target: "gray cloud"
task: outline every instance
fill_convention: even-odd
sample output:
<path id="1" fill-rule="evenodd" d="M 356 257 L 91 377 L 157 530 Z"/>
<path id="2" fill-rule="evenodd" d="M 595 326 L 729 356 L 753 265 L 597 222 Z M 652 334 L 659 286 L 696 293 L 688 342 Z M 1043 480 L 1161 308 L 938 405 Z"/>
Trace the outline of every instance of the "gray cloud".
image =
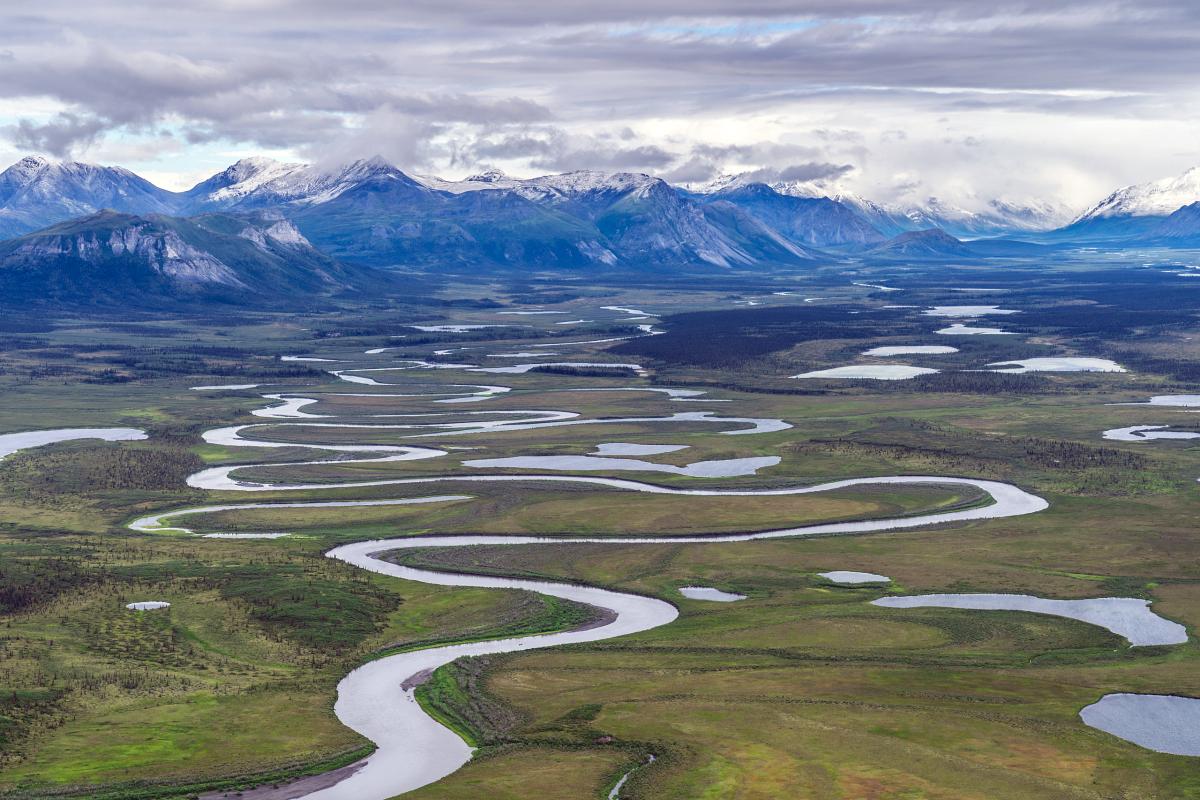
<path id="1" fill-rule="evenodd" d="M 785 181 L 796 181 L 803 182 L 836 180 L 855 170 L 852 164 L 839 164 L 810 162 L 802 164 L 791 165 L 778 171 L 778 179 Z"/>
<path id="2" fill-rule="evenodd" d="M 538 126 L 487 134 L 465 145 L 455 156 L 456 160 L 470 166 L 505 159 L 524 159 L 534 170 L 563 171 L 586 169 L 657 172 L 675 163 L 680 156 L 658 145 L 635 143 L 636 135 L 630 130 L 622 129 L 610 133 L 602 132 L 585 136 L 574 136 L 556 126 Z"/>
<path id="3" fill-rule="evenodd" d="M 710 161 L 701 158 L 693 157 L 678 164 L 661 176 L 666 180 L 675 183 L 702 183 L 717 177 L 720 173 L 719 166 Z"/>
<path id="4" fill-rule="evenodd" d="M 69 154 L 73 148 L 82 143 L 90 143 L 110 126 L 108 121 L 92 116 L 64 112 L 59 114 L 51 121 L 40 124 L 23 119 L 5 129 L 4 134 L 8 136 L 16 146 L 31 151 L 47 153 L 61 157 Z"/>
<path id="5" fill-rule="evenodd" d="M 321 158 L 356 146 L 394 155 L 406 167 L 466 169 L 500 160 L 539 170 L 580 168 L 647 170 L 699 181 L 729 169 L 794 170 L 798 180 L 832 181 L 878 173 L 878 186 L 893 184 L 891 172 L 946 168 L 931 157 L 910 165 L 879 160 L 920 159 L 921 150 L 953 145 L 978 168 L 997 147 L 1024 147 L 982 126 L 957 122 L 993 114 L 1032 114 L 1052 131 L 1064 120 L 1173 125 L 1194 117 L 1200 98 L 1189 64 L 1200 50 L 1200 7 L 1192 0 L 962 0 L 951 5 L 939 0 L 744 0 L 527 0 L 516 4 L 475 0 L 175 0 L 169 14 L 148 14 L 143 0 L 44 0 L 7 15 L 0 33 L 0 99 L 58 103 L 49 115 L 26 114 L 0 132 L 13 147 L 63 154 L 96 146 L 111 135 L 185 144 L 226 143 L 241 148 L 282 148 Z M 774 132 L 709 135 L 706 122 L 749 120 Z M 1097 153 L 1079 157 L 1047 146 L 1043 155 L 1079 172 Z M 693 120 L 691 131 L 648 135 L 659 120 Z M 1114 162 L 1128 149 L 1112 144 Z"/>
<path id="6" fill-rule="evenodd" d="M 598 169 L 603 170 L 655 172 L 676 162 L 677 156 L 655 145 L 644 145 L 633 147 L 607 147 L 603 146 L 574 148 L 550 155 L 532 159 L 531 164 L 536 168 L 552 170 Z"/>

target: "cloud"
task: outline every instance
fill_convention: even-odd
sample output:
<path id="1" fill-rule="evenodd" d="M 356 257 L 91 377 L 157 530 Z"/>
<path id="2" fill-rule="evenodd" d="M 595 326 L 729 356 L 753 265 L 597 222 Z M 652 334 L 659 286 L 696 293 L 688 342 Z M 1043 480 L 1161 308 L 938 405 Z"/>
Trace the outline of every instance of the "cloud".
<path id="1" fill-rule="evenodd" d="M 566 171 L 584 169 L 593 169 L 623 171 L 646 171 L 653 172 L 670 165 L 676 160 L 676 156 L 660 147 L 653 145 L 626 147 L 589 146 L 585 145 L 532 159 L 530 164 L 536 168 Z"/>
<path id="2" fill-rule="evenodd" d="M 660 176 L 669 182 L 681 184 L 697 184 L 705 182 L 717 177 L 720 173 L 718 167 L 710 161 L 701 158 L 693 157 L 676 165 Z"/>
<path id="3" fill-rule="evenodd" d="M 657 172 L 675 163 L 680 156 L 658 145 L 635 143 L 638 137 L 632 130 L 623 128 L 612 131 L 598 131 L 587 134 L 573 134 L 557 126 L 525 126 L 518 129 L 487 132 L 463 144 L 456 152 L 456 160 L 470 166 L 498 161 L 522 161 L 528 169 L 546 172 L 559 172 L 585 169 Z"/>
<path id="4" fill-rule="evenodd" d="M 224 151 L 282 150 L 317 159 L 359 147 L 393 154 L 407 166 L 465 172 L 494 161 L 517 170 L 630 169 L 703 180 L 726 171 L 795 170 L 796 179 L 848 183 L 865 192 L 889 193 L 892 174 L 912 171 L 931 187 L 945 181 L 968 193 L 1051 192 L 1083 202 L 1091 192 L 1180 170 L 1198 157 L 1193 120 L 1200 116 L 1200 91 L 1187 65 L 1200 49 L 1200 7 L 1192 0 L 960 0 L 805 0 L 608 0 L 526 0 L 520 3 L 443 0 L 176 0 L 169 14 L 147 14 L 143 0 L 39 0 L 0 27 L 0 134 L 12 147 L 65 153 L 112 149 L 111 143 L 132 140 L 161 144 L 163 158 L 181 158 L 178 144 Z"/>
<path id="5" fill-rule="evenodd" d="M 24 119 L 9 127 L 3 132 L 19 148 L 39 153 L 46 153 L 60 157 L 69 156 L 77 147 L 94 142 L 99 135 L 109 127 L 109 122 L 93 116 L 62 112 L 49 122 L 37 123 Z"/>
<path id="6" fill-rule="evenodd" d="M 836 180 L 855 170 L 852 164 L 839 164 L 810 162 L 808 163 L 792 165 L 779 170 L 777 176 L 779 180 L 786 181 L 808 182 L 826 180 L 824 181 Z"/>

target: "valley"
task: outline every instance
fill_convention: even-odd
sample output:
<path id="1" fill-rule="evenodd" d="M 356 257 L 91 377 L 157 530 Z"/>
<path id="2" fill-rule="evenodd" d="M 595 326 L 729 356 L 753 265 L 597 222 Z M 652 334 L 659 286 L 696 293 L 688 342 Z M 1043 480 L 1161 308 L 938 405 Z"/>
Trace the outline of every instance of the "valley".
<path id="1" fill-rule="evenodd" d="M 907 792 L 932 797 L 1183 797 L 1196 790 L 1192 759 L 1138 745 L 1084 724 L 1083 708 L 1119 714 L 1120 696 L 1196 695 L 1193 509 L 1200 457 L 1190 439 L 1122 440 L 1104 432 L 1154 426 L 1188 432 L 1188 396 L 1200 358 L 1189 287 L 1165 250 L 1159 264 L 1094 262 L 1081 255 L 1047 264 L 829 266 L 711 286 L 659 278 L 631 288 L 561 274 L 446 285 L 418 298 L 337 299 L 305 312 L 65 314 L 4 320 L 4 434 L 78 427 L 145 431 L 145 439 L 38 444 L 0 459 L 0 547 L 4 548 L 2 797 L 367 797 L 533 796 L 596 797 L 696 797 L 715 786 L 754 796 L 824 797 Z M 1057 603 L 1116 597 L 1153 615 L 1172 635 L 1134 643 L 1096 624 L 1026 611 L 907 606 L 923 595 L 1020 595 Z M 904 380 L 790 377 L 806 372 L 899 363 L 938 371 Z M 980 328 L 998 321 L 1010 335 L 944 336 L 949 322 Z M 399 784 L 394 763 L 425 764 L 426 777 Z M 743 597 L 732 603 L 685 597 L 687 586 Z M 1124 371 L 1078 371 L 1075 359 L 1106 359 Z M 1050 371 L 1010 372 L 1002 365 L 1040 359 Z M 132 612 L 125 604 L 151 600 L 170 607 Z M 867 574 L 872 582 L 834 583 L 840 573 Z M 429 757 L 406 762 L 414 737 Z"/>
<path id="2" fill-rule="evenodd" d="M 0 800 L 1200 800 L 1200 96 L 1188 68 L 1200 46 L 1200 4 L 1180 0 L 1027 2 L 579 2 L 180 0 L 158 8 L 136 0 L 41 0 L 0 5 Z"/>

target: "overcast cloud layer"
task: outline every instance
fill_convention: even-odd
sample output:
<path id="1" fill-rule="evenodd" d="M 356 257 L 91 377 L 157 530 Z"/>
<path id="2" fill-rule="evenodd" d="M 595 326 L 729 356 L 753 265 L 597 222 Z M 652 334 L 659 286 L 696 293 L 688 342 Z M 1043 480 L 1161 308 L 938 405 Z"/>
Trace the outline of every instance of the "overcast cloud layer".
<path id="1" fill-rule="evenodd" d="M 992 198 L 1053 200 L 1079 209 L 1119 185 L 1172 175 L 1200 163 L 1200 87 L 1194 66 L 1200 49 L 1200 6 L 1193 0 L 991 2 L 711 0 L 524 0 L 514 3 L 449 0 L 178 0 L 155 7 L 138 0 L 9 0 L 0 14 L 0 156 L 42 152 L 128 166 L 177 189 L 246 154 L 329 162 L 379 153 L 410 171 L 460 177 L 493 165 L 521 176 L 580 168 L 645 171 L 677 181 L 703 181 L 725 172 L 751 171 L 856 191 L 881 201 L 920 201 L 933 196 L 975 207 Z"/>

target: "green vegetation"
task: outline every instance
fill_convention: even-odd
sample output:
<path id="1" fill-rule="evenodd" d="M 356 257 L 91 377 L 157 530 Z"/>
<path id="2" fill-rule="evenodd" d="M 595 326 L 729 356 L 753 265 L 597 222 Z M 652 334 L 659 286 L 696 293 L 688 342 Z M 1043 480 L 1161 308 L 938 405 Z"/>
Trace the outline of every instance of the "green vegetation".
<path id="1" fill-rule="evenodd" d="M 429 678 L 416 689 L 416 697 L 428 714 L 458 734 L 470 745 L 475 748 L 503 743 L 508 733 L 521 721 L 519 716 L 508 706 L 489 697 L 485 688 L 483 678 L 488 661 L 480 658 L 464 658 L 436 670 Z"/>
<path id="2" fill-rule="evenodd" d="M 577 628 L 603 621 L 604 617 L 593 607 L 559 598 L 522 591 L 513 591 L 517 598 L 512 602 L 495 608 L 497 617 L 482 625 L 460 631 L 452 635 L 412 641 L 379 650 L 371 655 L 375 658 L 382 658 L 394 653 L 445 645 L 540 634 Z"/>
<path id="3" fill-rule="evenodd" d="M 984 343 L 931 335 L 942 323 L 902 309 L 855 314 L 895 302 L 821 271 L 792 278 L 823 301 L 804 307 L 770 292 L 793 286 L 771 277 L 685 289 L 651 281 L 625 295 L 525 276 L 518 283 L 447 287 L 454 302 L 399 307 L 384 303 L 285 317 L 258 311 L 198 318 L 0 320 L 3 431 L 115 424 L 147 428 L 147 442 L 66 442 L 0 460 L 0 785 L 1 797 L 161 798 L 234 791 L 348 764 L 370 749 L 331 714 L 337 681 L 358 663 L 402 650 L 552 631 L 596 622 L 593 610 L 526 592 L 437 587 L 373 575 L 323 556 L 334 543 L 432 533 L 659 535 L 744 531 L 968 507 L 982 499 L 959 486 L 867 487 L 808 496 L 720 497 L 641 495 L 588 485 L 463 483 L 213 494 L 187 488 L 184 477 L 208 465 L 265 464 L 242 475 L 318 483 L 474 473 L 461 459 L 587 453 L 601 440 L 689 446 L 654 459 L 671 464 L 778 454 L 782 462 L 754 477 L 704 482 L 730 488 L 775 488 L 861 476 L 903 474 L 970 476 L 1009 481 L 1047 497 L 1052 508 L 1033 516 L 881 535 L 740 543 L 582 544 L 397 550 L 390 559 L 410 566 L 583 582 L 670 599 L 682 612 L 672 625 L 612 641 L 457 662 L 435 672 L 417 693 L 424 707 L 481 750 L 481 757 L 445 780 L 411 794 L 419 800 L 548 796 L 594 800 L 652 752 L 658 760 L 632 773 L 622 798 L 1200 798 L 1194 760 L 1152 753 L 1080 725 L 1077 710 L 1110 690 L 1200 695 L 1197 645 L 1131 649 L 1105 631 L 1081 623 L 1017 613 L 877 608 L 868 602 L 883 593 L 990 590 L 1058 597 L 1135 596 L 1153 600 L 1155 612 L 1200 630 L 1194 479 L 1200 475 L 1200 447 L 1188 441 L 1124 444 L 1099 438 L 1105 428 L 1188 421 L 1171 408 L 1119 405 L 1156 394 L 1189 393 L 1200 361 L 1200 327 L 1186 300 L 1164 295 L 1158 275 L 1077 265 L 1075 271 L 1019 268 L 999 276 L 1018 336 Z M 675 312 L 668 335 L 628 341 L 614 357 L 648 363 L 651 380 L 589 368 L 492 377 L 437 369 L 385 373 L 418 394 L 445 382 L 502 382 L 514 391 L 469 406 L 439 405 L 396 389 L 349 388 L 316 367 L 277 360 L 285 353 L 354 360 L 373 347 L 399 347 L 369 365 L 465 345 L 471 361 L 537 344 L 631 334 L 628 324 L 605 319 L 567 331 L 534 317 L 529 328 L 415 335 L 406 323 L 503 323 L 495 299 L 556 303 L 583 319 L 602 304 Z M 585 417 L 660 416 L 691 410 L 786 419 L 791 430 L 732 438 L 704 422 L 609 424 L 403 440 L 412 431 L 284 427 L 248 413 L 264 404 L 255 392 L 191 392 L 190 385 L 272 383 L 265 391 L 320 397 L 307 411 L 369 425 L 373 414 L 444 414 L 445 422 L 470 421 L 469 413 L 533 408 L 577 411 Z M 414 497 L 454 492 L 470 500 L 411 506 L 226 511 L 187 518 L 198 532 L 292 532 L 273 541 L 133 534 L 122 526 L 135 516 L 202 504 Z M 961 352 L 930 359 L 943 376 L 884 385 L 864 382 L 801 384 L 785 376 L 854 359 L 871 345 L 953 343 Z M 1113 357 L 1132 370 L 1125 374 L 994 375 L 962 371 L 1006 358 L 1059 353 Z M 351 442 L 473 448 L 432 460 L 277 466 L 325 456 L 304 444 Z M 902 304 L 968 303 L 943 287 L 978 281 L 978 273 L 946 266 L 942 275 L 909 272 Z M 261 450 L 204 445 L 206 428 L 251 423 L 291 447 Z M 572 390 L 633 385 L 706 388 L 726 405 L 678 404 L 659 394 Z M 816 573 L 849 568 L 892 576 L 886 587 L 834 587 Z M 732 605 L 682 599 L 681 585 L 714 586 L 748 595 Z M 672 486 L 697 486 L 696 479 L 630 472 L 629 477 Z M 173 604 L 162 612 L 130 613 L 124 603 L 156 598 Z M 727 310 L 732 293 L 765 301 L 768 308 Z M 600 344 L 575 347 L 591 361 L 608 358 Z"/>

